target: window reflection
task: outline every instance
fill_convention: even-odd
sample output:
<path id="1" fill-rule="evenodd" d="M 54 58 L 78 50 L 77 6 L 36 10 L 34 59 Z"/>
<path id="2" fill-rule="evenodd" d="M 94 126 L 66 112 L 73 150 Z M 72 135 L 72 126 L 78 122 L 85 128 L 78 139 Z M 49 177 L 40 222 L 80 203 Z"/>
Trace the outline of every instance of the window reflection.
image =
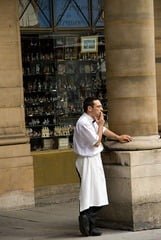
<path id="1" fill-rule="evenodd" d="M 50 19 L 49 5 L 49 1 L 45 0 L 19 0 L 19 8 L 20 26 L 23 27 L 49 27 L 51 26 Z"/>
<path id="2" fill-rule="evenodd" d="M 92 13 L 93 25 L 98 27 L 102 27 L 104 26 L 103 15 L 103 0 L 93 0 L 92 3 Z"/>
<path id="3" fill-rule="evenodd" d="M 84 27 L 88 27 L 89 25 L 89 9 L 88 0 L 75 0 L 71 1 L 65 0 L 67 1 L 61 0 L 56 0 L 55 3 L 54 14 L 56 17 L 56 23 L 57 27 L 61 27 L 66 28 L 71 27 L 69 28 Z"/>
<path id="4" fill-rule="evenodd" d="M 102 17 L 103 9 L 103 0 L 90 0 L 92 1 L 86 0 L 19 0 L 19 11 L 20 27 L 38 27 L 45 28 L 54 27 L 58 29 L 69 29 L 67 28 L 74 29 L 78 28 L 99 27 L 104 27 L 104 22 Z"/>

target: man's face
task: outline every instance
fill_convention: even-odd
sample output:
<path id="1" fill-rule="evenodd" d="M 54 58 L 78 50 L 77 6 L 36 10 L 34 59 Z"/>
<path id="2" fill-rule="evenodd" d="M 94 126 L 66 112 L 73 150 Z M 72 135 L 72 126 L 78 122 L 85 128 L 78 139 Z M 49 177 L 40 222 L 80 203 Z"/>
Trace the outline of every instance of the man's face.
<path id="1" fill-rule="evenodd" d="M 100 114 L 103 110 L 101 102 L 98 100 L 93 101 L 93 104 L 94 102 L 93 107 L 91 107 L 91 116 L 94 117 L 98 118 L 100 115 Z"/>

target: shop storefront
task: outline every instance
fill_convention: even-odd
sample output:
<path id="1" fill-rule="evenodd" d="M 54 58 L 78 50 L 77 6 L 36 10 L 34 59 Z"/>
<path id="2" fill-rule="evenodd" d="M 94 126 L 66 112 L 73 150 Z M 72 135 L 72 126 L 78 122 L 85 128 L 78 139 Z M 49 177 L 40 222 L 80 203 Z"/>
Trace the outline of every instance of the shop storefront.
<path id="1" fill-rule="evenodd" d="M 72 138 L 73 128 L 76 121 L 82 112 L 82 101 L 88 96 L 96 96 L 101 99 L 104 107 L 107 111 L 106 86 L 105 46 L 103 30 L 104 26 L 102 11 L 102 2 L 98 0 L 39 0 L 35 1 L 27 0 L 19 0 L 19 11 L 21 31 L 22 60 L 23 68 L 24 104 L 25 102 L 25 120 L 27 132 L 30 138 L 31 150 L 66 149 L 72 148 Z"/>
<path id="2" fill-rule="evenodd" d="M 0 89 L 1 93 L 0 108 L 0 173 L 1 177 L 0 198 L 0 209 L 25 208 L 37 204 L 48 204 L 78 199 L 79 180 L 75 170 L 75 156 L 72 147 L 72 132 L 76 119 L 81 113 L 82 100 L 87 96 L 94 94 L 102 98 L 106 110 L 105 77 L 105 70 L 108 77 L 108 112 L 109 117 L 108 121 L 110 129 L 118 133 L 127 133 L 134 137 L 134 141 L 126 145 L 110 141 L 108 146 L 109 152 L 104 152 L 104 166 L 110 201 L 109 208 L 103 212 L 103 223 L 113 224 L 119 228 L 137 230 L 161 227 L 160 199 L 161 163 L 161 145 L 158 133 L 158 124 L 160 131 L 161 121 L 161 44 L 160 17 L 161 1 L 104 1 L 105 29 L 103 23 L 101 1 L 97 0 L 0 0 L 0 9 L 1 24 L 0 33 Z M 106 48 L 106 53 L 108 57 L 108 71 L 106 71 L 104 61 L 104 36 L 103 29 L 105 30 Z M 26 134 L 26 128 L 30 136 L 30 140 Z M 23 80 L 22 77 L 22 64 L 23 66 Z"/>

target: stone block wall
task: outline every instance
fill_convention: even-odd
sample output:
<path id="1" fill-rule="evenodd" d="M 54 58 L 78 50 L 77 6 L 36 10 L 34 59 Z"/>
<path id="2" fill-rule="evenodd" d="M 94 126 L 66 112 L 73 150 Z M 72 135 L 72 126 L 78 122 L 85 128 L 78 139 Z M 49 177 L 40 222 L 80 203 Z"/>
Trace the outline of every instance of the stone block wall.
<path id="1" fill-rule="evenodd" d="M 160 185 L 161 179 L 161 149 L 153 149 L 155 150 L 133 151 L 119 151 L 107 152 L 103 154 L 104 167 L 107 180 L 107 186 L 109 198 L 109 205 L 102 212 L 101 219 L 101 223 L 105 226 L 109 226 L 115 228 L 127 229 L 135 231 L 144 229 L 161 228 L 161 189 Z"/>

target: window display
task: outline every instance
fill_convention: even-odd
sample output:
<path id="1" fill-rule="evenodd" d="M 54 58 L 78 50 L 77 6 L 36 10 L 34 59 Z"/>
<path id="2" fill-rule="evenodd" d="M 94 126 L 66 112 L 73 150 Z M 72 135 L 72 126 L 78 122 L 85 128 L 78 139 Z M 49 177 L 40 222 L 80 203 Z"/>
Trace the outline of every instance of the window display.
<path id="1" fill-rule="evenodd" d="M 98 36 L 98 52 L 81 52 L 81 36 L 28 35 L 22 35 L 22 48 L 23 72 L 25 111 L 26 128 L 31 140 L 31 150 L 62 149 L 72 147 L 72 139 L 73 129 L 76 121 L 82 112 L 82 104 L 85 98 L 89 96 L 97 96 L 102 102 L 105 109 L 107 109 L 106 88 L 106 72 L 105 61 L 104 36 Z"/>

